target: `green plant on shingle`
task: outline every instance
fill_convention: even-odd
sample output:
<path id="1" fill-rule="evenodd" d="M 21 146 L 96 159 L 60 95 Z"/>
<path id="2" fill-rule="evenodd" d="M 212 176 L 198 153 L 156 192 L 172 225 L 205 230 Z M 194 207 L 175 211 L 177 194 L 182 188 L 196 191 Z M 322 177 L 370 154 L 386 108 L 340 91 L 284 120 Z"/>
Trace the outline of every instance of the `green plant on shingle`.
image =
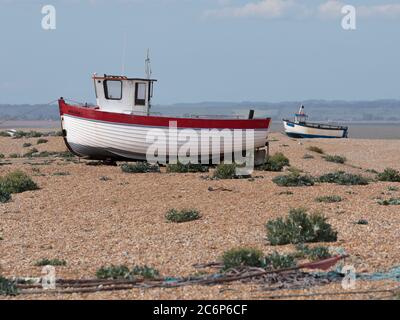
<path id="1" fill-rule="evenodd" d="M 236 248 L 225 252 L 222 257 L 223 266 L 223 270 L 227 270 L 240 267 L 263 267 L 265 264 L 265 259 L 263 255 L 262 251 L 256 249 L 250 248 Z"/>
<path id="2" fill-rule="evenodd" d="M 24 143 L 23 146 L 25 148 L 31 147 L 33 145 L 30 143 Z"/>
<path id="3" fill-rule="evenodd" d="M 278 176 L 273 179 L 273 182 L 279 186 L 284 187 L 294 187 L 309 186 L 313 186 L 314 184 L 314 178 L 308 175 L 301 175 L 297 173 L 291 173 L 287 175 Z"/>
<path id="4" fill-rule="evenodd" d="M 62 152 L 53 152 L 52 155 L 54 155 L 60 158 L 62 158 L 66 160 L 70 160 L 74 158 L 75 158 L 75 156 L 72 152 L 68 151 L 64 151 Z"/>
<path id="5" fill-rule="evenodd" d="M 343 200 L 342 197 L 336 195 L 332 195 L 330 196 L 321 196 L 316 198 L 315 200 L 316 202 L 325 203 L 337 203 L 342 201 Z"/>
<path id="6" fill-rule="evenodd" d="M 15 282 L 9 280 L 1 276 L 0 277 L 0 296 L 14 296 L 18 295 L 18 290 L 16 285 Z"/>
<path id="7" fill-rule="evenodd" d="M 36 148 L 32 148 L 31 150 L 23 155 L 23 157 L 29 158 L 33 157 L 33 155 L 39 152 Z"/>
<path id="8" fill-rule="evenodd" d="M 131 271 L 126 265 L 120 265 L 118 266 L 112 265 L 110 266 L 103 266 L 97 270 L 96 275 L 97 279 L 112 280 L 133 280 L 137 275 L 146 279 L 156 279 L 159 275 L 159 271 L 153 268 L 146 266 L 134 266 Z"/>
<path id="9" fill-rule="evenodd" d="M 399 171 L 392 168 L 386 168 L 383 173 L 378 173 L 377 178 L 379 181 L 388 182 L 400 182 L 400 173 Z"/>
<path id="10" fill-rule="evenodd" d="M 347 160 L 344 156 L 334 155 L 327 155 L 323 157 L 326 161 L 340 164 L 344 164 Z"/>
<path id="11" fill-rule="evenodd" d="M 13 136 L 14 139 L 19 139 L 24 137 L 29 138 L 38 138 L 43 136 L 45 134 L 36 131 L 24 132 L 26 131 L 18 130 Z"/>
<path id="12" fill-rule="evenodd" d="M 38 145 L 43 144 L 49 143 L 48 142 L 48 140 L 46 139 L 38 139 L 37 143 Z"/>
<path id="13" fill-rule="evenodd" d="M 279 254 L 278 252 L 274 252 L 266 257 L 265 259 L 265 263 L 266 267 L 269 267 L 275 270 L 292 268 L 296 267 L 297 263 L 295 258 L 294 256 L 290 254 L 286 255 Z"/>
<path id="14" fill-rule="evenodd" d="M 9 158 L 16 159 L 21 157 L 19 154 L 13 153 L 9 155 Z"/>
<path id="15" fill-rule="evenodd" d="M 400 205 L 400 198 L 391 198 L 387 200 L 383 199 L 380 199 L 378 200 L 378 204 L 385 206 L 398 205 Z"/>
<path id="16" fill-rule="evenodd" d="M 0 189 L 11 194 L 20 193 L 27 191 L 31 191 L 39 189 L 37 185 L 28 175 L 23 172 L 18 170 L 10 173 L 0 178 Z"/>
<path id="17" fill-rule="evenodd" d="M 341 185 L 368 185 L 368 179 L 360 175 L 347 173 L 342 171 L 338 171 L 338 172 L 331 173 L 323 175 L 319 177 L 318 181 L 322 183 L 335 183 Z"/>
<path id="18" fill-rule="evenodd" d="M 332 229 L 331 225 L 326 222 L 326 218 L 320 214 L 308 214 L 306 209 L 300 208 L 290 210 L 289 215 L 286 219 L 280 218 L 273 220 L 267 222 L 266 226 L 267 234 L 267 238 L 271 245 L 278 245 L 295 244 L 319 242 L 333 242 L 337 241 L 337 232 Z"/>
<path id="19" fill-rule="evenodd" d="M 146 162 L 137 162 L 139 163 L 131 164 L 127 164 L 129 163 L 124 164 L 121 166 L 121 170 L 125 173 L 159 173 L 160 169 L 158 165 L 152 165 Z"/>
<path id="20" fill-rule="evenodd" d="M 65 260 L 55 259 L 50 259 L 44 258 L 37 261 L 36 261 L 34 265 L 38 267 L 43 266 L 66 266 L 66 264 L 67 264 Z"/>
<path id="21" fill-rule="evenodd" d="M 145 265 L 146 266 L 134 266 L 131 272 L 131 275 L 138 276 L 140 276 L 146 279 L 154 279 L 158 277 L 159 275 L 159 271 L 151 267 L 149 267 Z"/>
<path id="22" fill-rule="evenodd" d="M 369 224 L 368 220 L 362 219 L 361 219 L 357 221 L 356 224 L 361 225 L 368 225 Z"/>
<path id="23" fill-rule="evenodd" d="M 56 172 L 51 175 L 55 176 L 68 176 L 71 174 L 68 172 Z"/>
<path id="24" fill-rule="evenodd" d="M 396 192 L 400 190 L 398 187 L 394 186 L 389 186 L 388 189 L 388 191 Z"/>
<path id="25" fill-rule="evenodd" d="M 11 137 L 11 136 L 8 132 L 4 131 L 0 131 L 0 137 Z"/>
<path id="26" fill-rule="evenodd" d="M 114 280 L 125 279 L 132 279 L 132 275 L 130 270 L 127 266 L 123 265 L 115 266 L 116 265 L 113 265 L 109 266 L 103 266 L 99 269 L 98 269 L 96 273 L 96 277 L 99 279 L 110 280 L 110 279 Z"/>
<path id="27" fill-rule="evenodd" d="M 320 154 L 324 154 L 324 150 L 318 147 L 314 146 L 311 146 L 307 148 L 307 150 Z"/>
<path id="28" fill-rule="evenodd" d="M 189 163 L 187 164 L 183 164 L 180 162 L 176 163 L 178 164 L 169 164 L 167 167 L 167 172 L 172 173 L 195 173 L 200 172 L 205 173 L 203 172 L 208 172 L 209 170 L 208 166 L 204 166 L 200 164 L 193 164 Z"/>
<path id="29" fill-rule="evenodd" d="M 11 200 L 11 193 L 5 190 L 0 186 L 0 203 L 6 203 Z"/>
<path id="30" fill-rule="evenodd" d="M 170 209 L 166 214 L 166 219 L 171 222 L 177 223 L 181 223 L 188 222 L 200 219 L 201 215 L 199 211 L 191 209 L 187 209 L 181 210 L 179 211 L 175 209 Z"/>
<path id="31" fill-rule="evenodd" d="M 330 258 L 332 256 L 330 252 L 329 248 L 328 248 L 324 246 L 318 246 L 311 248 L 309 246 L 302 244 L 300 244 L 296 246 L 297 253 L 297 257 L 302 258 L 307 258 L 311 260 L 312 261 L 318 261 Z"/>
<path id="32" fill-rule="evenodd" d="M 267 157 L 265 163 L 257 168 L 259 170 L 267 171 L 278 172 L 282 171 L 285 166 L 289 166 L 290 164 L 289 159 L 282 153 L 277 153 L 272 156 Z"/>
<path id="33" fill-rule="evenodd" d="M 236 176 L 236 164 L 219 164 L 214 172 L 213 177 L 217 179 L 234 179 Z"/>

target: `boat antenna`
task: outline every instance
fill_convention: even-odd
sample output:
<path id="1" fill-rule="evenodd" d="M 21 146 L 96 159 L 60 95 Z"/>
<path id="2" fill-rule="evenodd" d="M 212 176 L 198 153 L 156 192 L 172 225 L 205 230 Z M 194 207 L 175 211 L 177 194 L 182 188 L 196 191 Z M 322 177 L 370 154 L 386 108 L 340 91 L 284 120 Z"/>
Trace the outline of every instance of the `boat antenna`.
<path id="1" fill-rule="evenodd" d="M 125 30 L 124 35 L 123 44 L 122 61 L 122 74 L 120 75 L 124 76 L 125 74 L 125 62 L 126 58 L 127 42 L 127 33 Z"/>
<path id="2" fill-rule="evenodd" d="M 151 65 L 150 53 L 150 49 L 147 49 L 147 56 L 145 62 L 145 73 L 147 77 L 147 79 L 151 79 L 152 72 Z"/>

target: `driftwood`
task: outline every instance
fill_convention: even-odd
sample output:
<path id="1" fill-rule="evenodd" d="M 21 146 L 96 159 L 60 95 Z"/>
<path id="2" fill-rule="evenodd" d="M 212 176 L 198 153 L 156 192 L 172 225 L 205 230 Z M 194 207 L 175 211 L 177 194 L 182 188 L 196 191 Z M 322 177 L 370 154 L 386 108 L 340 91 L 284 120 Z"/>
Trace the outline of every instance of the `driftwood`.
<path id="1" fill-rule="evenodd" d="M 322 296 L 326 296 L 355 295 L 363 295 L 375 293 L 392 293 L 392 295 L 391 296 L 387 296 L 384 298 L 390 298 L 392 297 L 400 291 L 400 286 L 397 287 L 389 289 L 374 290 L 354 291 L 339 291 L 333 292 L 317 293 L 301 294 L 279 295 L 258 296 L 253 298 L 274 299 L 281 299 L 298 298 L 302 298 Z"/>
<path id="2" fill-rule="evenodd" d="M 88 293 L 110 291 L 130 290 L 136 288 L 148 289 L 149 288 L 172 288 L 193 285 L 214 285 L 258 278 L 268 275 L 289 273 L 305 269 L 314 269 L 318 268 L 327 269 L 335 264 L 340 260 L 345 259 L 347 255 L 343 256 L 338 256 L 313 263 L 304 264 L 296 267 L 277 270 L 267 270 L 259 268 L 247 268 L 243 270 L 231 270 L 229 274 L 223 277 L 221 274 L 202 277 L 190 277 L 175 279 L 157 279 L 147 280 L 143 279 L 123 280 L 75 279 L 58 279 L 55 286 L 61 289 L 49 290 L 41 289 L 40 281 L 34 284 L 29 284 L 17 283 L 17 287 L 21 294 L 61 294 Z M 221 263 L 209 263 L 207 264 L 199 264 L 198 267 L 221 267 Z"/>

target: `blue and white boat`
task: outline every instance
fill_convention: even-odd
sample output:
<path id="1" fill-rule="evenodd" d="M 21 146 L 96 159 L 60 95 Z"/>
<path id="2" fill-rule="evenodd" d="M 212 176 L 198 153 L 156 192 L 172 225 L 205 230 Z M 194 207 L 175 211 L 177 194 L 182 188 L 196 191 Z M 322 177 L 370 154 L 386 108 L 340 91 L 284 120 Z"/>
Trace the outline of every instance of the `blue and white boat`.
<path id="1" fill-rule="evenodd" d="M 288 136 L 295 138 L 348 138 L 348 127 L 317 123 L 307 122 L 308 116 L 306 115 L 304 106 L 302 105 L 299 111 L 295 116 L 294 121 L 283 119 L 284 124 L 285 132 Z"/>

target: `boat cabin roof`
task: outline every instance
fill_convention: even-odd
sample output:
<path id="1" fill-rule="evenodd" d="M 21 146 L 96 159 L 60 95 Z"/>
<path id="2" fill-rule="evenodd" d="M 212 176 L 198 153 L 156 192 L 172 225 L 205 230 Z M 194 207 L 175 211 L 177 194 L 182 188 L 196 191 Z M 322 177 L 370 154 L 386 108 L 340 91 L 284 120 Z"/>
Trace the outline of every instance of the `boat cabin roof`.
<path id="1" fill-rule="evenodd" d="M 123 80 L 134 81 L 153 82 L 157 82 L 157 80 L 155 79 L 137 78 L 129 78 L 125 76 L 121 76 L 109 75 L 104 74 L 104 76 L 102 76 L 94 75 L 93 78 L 95 80 Z"/>

